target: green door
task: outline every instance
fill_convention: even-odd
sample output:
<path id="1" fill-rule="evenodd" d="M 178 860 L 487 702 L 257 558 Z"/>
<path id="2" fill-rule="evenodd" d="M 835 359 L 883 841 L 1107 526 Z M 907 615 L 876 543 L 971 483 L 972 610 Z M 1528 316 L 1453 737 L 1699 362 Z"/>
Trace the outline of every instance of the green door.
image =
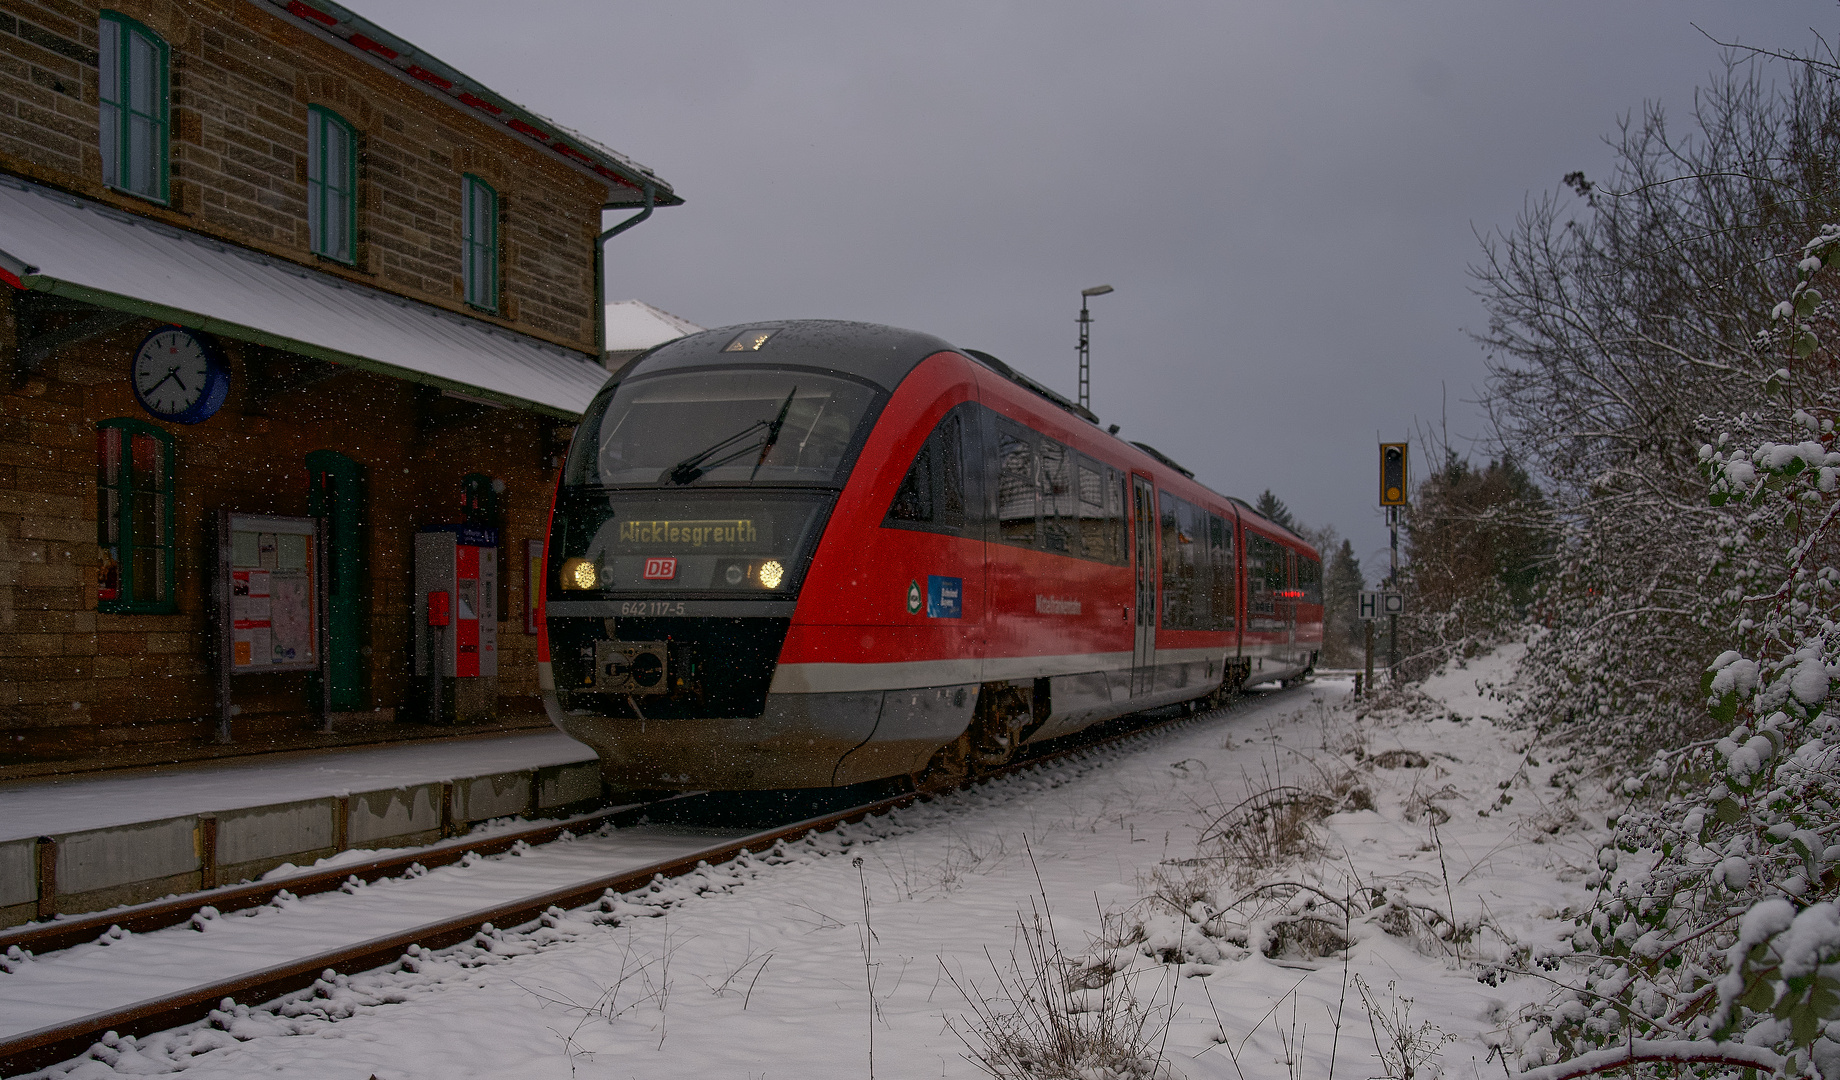
<path id="1" fill-rule="evenodd" d="M 307 454 L 310 514 L 327 522 L 328 623 L 332 710 L 338 713 L 369 709 L 366 616 L 367 590 L 364 533 L 364 467 L 349 457 L 334 450 L 318 450 Z"/>

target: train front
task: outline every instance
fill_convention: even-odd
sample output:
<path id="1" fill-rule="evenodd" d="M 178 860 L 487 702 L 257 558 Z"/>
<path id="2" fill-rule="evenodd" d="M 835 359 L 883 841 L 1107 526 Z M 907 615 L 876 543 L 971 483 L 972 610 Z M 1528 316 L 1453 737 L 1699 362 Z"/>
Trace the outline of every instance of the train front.
<path id="1" fill-rule="evenodd" d="M 794 323 L 706 332 L 655 349 L 599 394 L 577 429 L 561 478 L 546 548 L 546 640 L 539 646 L 539 677 L 550 718 L 565 733 L 597 749 L 608 782 L 632 788 L 679 790 L 830 786 L 838 762 L 866 737 L 863 712 L 843 702 L 768 694 L 804 579 L 851 466 L 889 394 L 877 378 L 894 352 L 916 352 L 882 329 L 846 324 Z"/>

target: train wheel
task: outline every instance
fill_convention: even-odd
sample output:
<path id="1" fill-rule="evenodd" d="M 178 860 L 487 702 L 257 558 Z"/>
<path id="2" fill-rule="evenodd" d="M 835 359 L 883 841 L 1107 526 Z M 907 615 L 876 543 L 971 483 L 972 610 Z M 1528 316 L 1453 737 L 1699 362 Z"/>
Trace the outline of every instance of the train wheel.
<path id="1" fill-rule="evenodd" d="M 915 780 L 915 789 L 924 792 L 944 792 L 954 790 L 962 785 L 970 776 L 972 738 L 968 731 L 936 751 L 926 767 Z"/>
<path id="2" fill-rule="evenodd" d="M 970 762 L 974 775 L 992 771 L 1008 763 L 1020 748 L 1023 731 L 1031 718 L 1030 699 L 1014 687 L 986 687 L 980 693 L 973 722 L 968 733 L 970 737 Z"/>

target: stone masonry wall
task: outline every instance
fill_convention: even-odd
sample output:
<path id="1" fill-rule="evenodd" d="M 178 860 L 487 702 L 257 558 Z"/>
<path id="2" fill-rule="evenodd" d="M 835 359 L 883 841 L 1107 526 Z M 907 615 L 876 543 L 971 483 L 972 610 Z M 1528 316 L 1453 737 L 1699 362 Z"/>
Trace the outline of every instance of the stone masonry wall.
<path id="1" fill-rule="evenodd" d="M 461 174 L 478 174 L 500 192 L 502 305 L 493 322 L 579 350 L 593 352 L 596 290 L 592 252 L 605 188 L 561 163 L 246 0 L 121 0 L 109 6 L 161 33 L 171 47 L 171 201 L 167 208 L 103 187 L 98 143 L 97 4 L 72 0 L 9 0 L 0 14 L 0 168 L 168 222 L 468 314 L 482 315 L 464 305 L 460 250 Z M 306 213 L 307 114 L 310 104 L 330 108 L 354 126 L 360 141 L 358 247 L 355 267 L 311 254 Z"/>
<path id="2" fill-rule="evenodd" d="M 208 611 L 209 532 L 218 510 L 295 515 L 308 513 L 307 453 L 335 449 L 365 465 L 370 703 L 373 709 L 401 709 L 416 692 L 409 660 L 413 534 L 418 526 L 458 520 L 462 476 L 477 471 L 504 480 L 509 605 L 499 626 L 501 709 L 538 714 L 534 637 L 524 634 L 524 543 L 542 537 L 555 476 L 543 459 L 548 421 L 531 414 L 458 402 L 405 383 L 350 370 L 302 388 L 261 395 L 263 376 L 239 343 L 225 342 L 231 365 L 232 395 L 215 417 L 195 426 L 158 424 L 175 439 L 177 614 L 167 615 L 97 613 L 96 421 L 122 416 L 150 419 L 135 403 L 125 375 L 134 349 L 155 323 L 138 320 L 102 337 L 64 347 L 23 387 L 0 381 L 0 763 L 87 757 L 138 744 L 194 742 L 208 738 L 215 722 Z M 255 750 L 276 733 L 309 729 L 314 718 L 305 674 L 238 676 L 236 738 Z M 0 293 L 0 355 L 13 355 L 16 297 Z"/>

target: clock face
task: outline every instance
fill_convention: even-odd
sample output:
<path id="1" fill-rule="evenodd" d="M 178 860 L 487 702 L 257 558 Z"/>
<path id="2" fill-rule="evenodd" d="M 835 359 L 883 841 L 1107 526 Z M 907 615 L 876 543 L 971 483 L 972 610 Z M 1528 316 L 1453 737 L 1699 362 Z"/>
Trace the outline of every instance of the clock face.
<path id="1" fill-rule="evenodd" d="M 227 374 L 206 343 L 193 333 L 179 328 L 167 328 L 155 332 L 145 339 L 135 354 L 132 371 L 132 383 L 135 394 L 147 410 L 160 418 L 188 423 L 198 423 L 216 411 L 227 390 Z"/>

